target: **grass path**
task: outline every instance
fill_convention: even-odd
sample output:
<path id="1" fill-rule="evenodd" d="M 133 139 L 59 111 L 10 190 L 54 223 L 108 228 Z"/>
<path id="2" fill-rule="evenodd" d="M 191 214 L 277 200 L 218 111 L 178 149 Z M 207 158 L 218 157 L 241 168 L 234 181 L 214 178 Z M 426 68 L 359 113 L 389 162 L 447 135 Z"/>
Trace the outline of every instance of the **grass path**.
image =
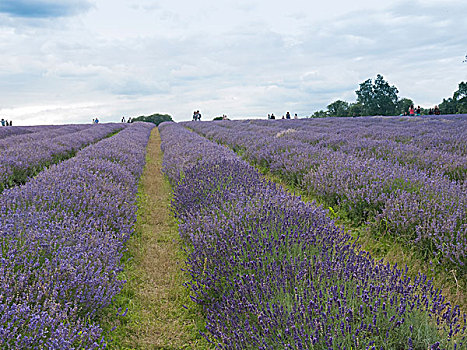
<path id="1" fill-rule="evenodd" d="M 161 171 L 162 163 L 161 141 L 158 129 L 154 127 L 147 148 L 146 164 L 139 188 L 138 215 L 135 234 L 128 242 L 128 257 L 132 258 L 126 267 L 123 278 L 127 280 L 123 290 L 117 297 L 114 305 L 128 311 L 125 317 L 115 317 L 115 312 L 110 316 L 109 329 L 115 325 L 119 326 L 112 333 L 113 341 L 109 344 L 111 349 L 210 349 L 209 345 L 199 334 L 199 330 L 203 328 L 204 318 L 195 304 L 191 301 L 187 288 L 183 286 L 187 276 L 180 270 L 184 265 L 185 256 L 181 248 L 177 225 L 170 212 L 171 186 Z"/>

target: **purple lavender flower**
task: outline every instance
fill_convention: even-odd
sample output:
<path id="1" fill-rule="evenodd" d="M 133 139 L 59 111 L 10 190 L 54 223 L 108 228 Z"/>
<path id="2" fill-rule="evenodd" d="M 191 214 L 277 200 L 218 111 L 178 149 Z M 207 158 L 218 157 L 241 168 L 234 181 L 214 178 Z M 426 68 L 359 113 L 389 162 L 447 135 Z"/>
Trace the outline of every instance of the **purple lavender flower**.
<path id="1" fill-rule="evenodd" d="M 414 279 L 407 277 L 407 271 L 376 261 L 327 217 L 326 211 L 312 203 L 308 204 L 291 195 L 275 184 L 266 180 L 251 166 L 222 144 L 231 142 L 268 165 L 274 164 L 274 152 L 263 148 L 270 145 L 273 150 L 295 156 L 301 152 L 285 143 L 274 143 L 273 139 L 283 139 L 299 132 L 289 132 L 286 136 L 275 137 L 280 130 L 280 123 L 259 122 L 219 123 L 219 128 L 211 123 L 185 123 L 207 136 L 215 136 L 220 144 L 216 144 L 174 123 L 165 123 L 160 126 L 164 156 L 164 170 L 174 187 L 173 207 L 188 254 L 186 270 L 191 279 L 188 284 L 194 301 L 202 307 L 206 315 L 207 338 L 221 349 L 236 349 L 253 348 L 270 349 L 329 348 L 333 349 L 354 348 L 405 348 L 410 340 L 414 348 L 423 348 L 424 344 L 442 342 L 444 348 L 451 348 L 463 342 L 458 338 L 465 320 L 458 307 L 452 307 L 426 277 L 421 275 Z M 247 136 L 236 130 L 237 126 L 243 130 L 252 128 L 256 131 Z M 444 336 L 450 328 L 456 332 L 448 339 Z M 316 160 L 315 156 L 304 153 L 304 159 Z M 330 157 L 336 151 L 324 151 Z M 301 141 L 291 141 L 299 147 Z M 255 129 L 259 124 L 263 132 Z M 218 134 L 220 128 L 226 131 Z"/>
<path id="2" fill-rule="evenodd" d="M 112 299 L 121 289 L 124 282 L 117 277 L 123 266 L 121 260 L 126 241 L 133 231 L 136 215 L 135 199 L 137 184 L 145 162 L 145 149 L 153 124 L 135 123 L 113 136 L 80 150 L 75 157 L 48 168 L 24 185 L 5 190 L 0 196 L 0 277 L 0 347 L 15 349 L 70 349 L 81 348 L 92 349 L 105 347 L 102 330 L 98 322 L 99 311 L 110 303 Z M 78 144 L 83 140 L 79 138 L 71 143 Z"/>

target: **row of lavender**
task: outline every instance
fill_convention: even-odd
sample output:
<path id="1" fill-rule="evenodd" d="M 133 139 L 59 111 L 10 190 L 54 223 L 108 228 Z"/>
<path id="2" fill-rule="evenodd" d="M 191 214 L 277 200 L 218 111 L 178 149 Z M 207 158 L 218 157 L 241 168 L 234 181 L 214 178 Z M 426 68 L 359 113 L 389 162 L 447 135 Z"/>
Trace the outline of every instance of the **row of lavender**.
<path id="1" fill-rule="evenodd" d="M 212 142 L 176 124 L 166 122 L 160 126 L 164 156 L 164 170 L 174 187 L 173 209 L 179 222 L 180 233 L 187 245 L 187 270 L 191 277 L 189 284 L 195 301 L 203 307 L 207 320 L 207 338 L 220 349 L 460 349 L 463 345 L 462 334 L 465 334 L 465 315 L 461 315 L 459 309 L 447 303 L 441 293 L 422 274 L 413 280 L 406 276 L 404 271 L 374 261 L 369 254 L 360 250 L 341 229 L 337 228 L 321 208 L 303 202 L 262 177 L 255 169 L 240 159 L 229 149 Z"/>
<path id="2" fill-rule="evenodd" d="M 121 260 L 125 243 L 132 232 L 136 216 L 135 198 L 138 181 L 145 163 L 145 151 L 152 124 L 135 123 L 112 137 L 105 139 L 78 152 L 75 157 L 49 168 L 24 185 L 5 190 L 0 196 L 0 348 L 23 349 L 88 349 L 104 347 L 103 332 L 96 319 L 99 313 L 121 289 L 123 282 L 116 277 L 123 267 Z"/>
<path id="3" fill-rule="evenodd" d="M 464 139 L 467 132 L 467 115 L 459 115 L 443 118 L 403 119 L 397 118 L 364 118 L 355 120 L 347 118 L 337 123 L 333 120 L 325 119 L 316 123 L 311 123 L 304 121 L 298 125 L 300 132 L 290 137 L 305 142 L 320 145 L 352 155 L 365 158 L 373 158 L 385 160 L 429 173 L 445 175 L 451 180 L 464 182 L 467 172 L 467 144 Z M 328 127 L 321 127 L 320 122 Z M 336 128 L 330 132 L 329 127 Z"/>
<path id="4" fill-rule="evenodd" d="M 26 127 L 16 127 L 15 131 L 7 134 L 0 138 L 0 149 L 3 150 L 21 143 L 40 141 L 44 139 L 51 139 L 55 137 L 87 129 L 92 125 L 85 124 L 71 124 L 69 125 L 50 125 Z M 8 129 L 0 129 L 1 130 L 10 130 Z"/>
<path id="5" fill-rule="evenodd" d="M 44 168 L 61 160 L 68 158 L 81 148 L 125 127 L 127 124 L 123 124 L 109 123 L 111 124 L 91 125 L 72 125 L 57 127 L 43 126 L 45 127 L 35 127 L 33 132 L 11 135 L 0 139 L 0 151 L 2 155 L 0 162 L 0 192 L 5 188 L 24 183 L 28 178 L 37 174 Z"/>
<path id="6" fill-rule="evenodd" d="M 17 135 L 34 133 L 38 131 L 43 130 L 47 128 L 52 129 L 62 127 L 60 126 L 49 125 L 47 126 L 21 126 L 5 127 L 1 127 L 0 130 L 0 140 L 7 137 Z"/>
<path id="7" fill-rule="evenodd" d="M 223 127 L 232 127 L 238 131 L 252 131 L 271 136 L 281 136 L 287 139 L 339 151 L 343 153 L 365 158 L 373 158 L 385 160 L 412 168 L 432 173 L 445 175 L 452 180 L 463 182 L 467 174 L 467 143 L 464 138 L 467 133 L 467 115 L 459 115 L 442 118 L 428 118 L 418 119 L 396 118 L 331 118 L 307 120 L 277 121 L 253 120 L 240 123 L 223 123 Z"/>
<path id="8" fill-rule="evenodd" d="M 243 152 L 246 158 L 280 176 L 291 185 L 319 198 L 329 206 L 338 206 L 355 223 L 370 222 L 375 232 L 389 233 L 404 243 L 409 242 L 429 260 L 447 263 L 457 269 L 460 275 L 467 276 L 467 182 L 452 181 L 447 176 L 435 171 L 428 172 L 387 159 L 380 159 L 361 156 L 355 152 L 346 152 L 335 150 L 320 144 L 311 144 L 307 141 L 314 137 L 312 129 L 315 121 L 306 121 L 231 122 L 189 123 L 185 125 L 206 136 Z M 336 128 L 328 127 L 328 134 L 333 134 L 342 127 L 339 123 L 349 123 L 343 117 L 325 121 Z M 454 119 L 450 125 L 453 133 L 464 127 L 467 119 Z M 366 133 L 371 135 L 371 119 L 367 119 L 368 126 L 359 131 L 360 135 Z M 352 137 L 342 136 L 344 140 L 349 138 L 346 145 L 357 144 L 350 139 L 360 137 L 355 132 Z M 413 123 L 397 119 L 392 121 L 393 125 Z M 436 128 L 438 121 L 432 126 L 425 120 L 424 128 Z M 458 146 L 466 142 L 465 138 L 456 142 Z M 462 164 L 463 172 L 467 171 L 467 164 Z"/>

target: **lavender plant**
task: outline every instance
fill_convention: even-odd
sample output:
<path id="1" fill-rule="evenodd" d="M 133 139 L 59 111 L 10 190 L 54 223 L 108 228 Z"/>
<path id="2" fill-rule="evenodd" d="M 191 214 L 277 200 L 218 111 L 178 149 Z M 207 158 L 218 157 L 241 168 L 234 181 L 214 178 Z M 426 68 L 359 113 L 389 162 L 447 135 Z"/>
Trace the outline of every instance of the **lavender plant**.
<path id="1" fill-rule="evenodd" d="M 126 241 L 132 232 L 136 216 L 135 199 L 137 184 L 145 162 L 145 149 L 153 124 L 135 123 L 114 136 L 103 140 L 79 151 L 75 157 L 49 168 L 24 185 L 5 190 L 0 196 L 0 349 L 92 349 L 105 347 L 103 333 L 98 321 L 99 313 L 121 289 L 123 282 L 117 277 L 123 266 L 121 260 Z"/>
<path id="2" fill-rule="evenodd" d="M 404 270 L 378 262 L 365 252 L 327 217 L 324 210 L 314 204 L 305 203 L 260 176 L 258 172 L 228 149 L 190 132 L 179 125 L 165 123 L 160 126 L 164 156 L 164 170 L 174 186 L 173 207 L 188 254 L 187 267 L 191 280 L 188 284 L 194 299 L 205 310 L 208 333 L 204 335 L 219 349 L 457 349 L 463 348 L 466 321 L 459 308 L 446 302 L 443 296 L 423 274 L 412 280 Z"/>
<path id="3" fill-rule="evenodd" d="M 72 125 L 57 127 L 44 127 L 35 132 L 6 137 L 0 140 L 0 151 L 2 155 L 0 162 L 0 193 L 3 189 L 24 183 L 29 178 L 37 174 L 44 168 L 50 165 L 71 157 L 81 148 L 89 144 L 97 141 L 123 128 L 127 124 L 122 124 L 110 123 L 112 124 L 88 125 Z"/>
<path id="4" fill-rule="evenodd" d="M 88 129 L 93 125 L 85 124 L 73 124 L 71 125 L 48 125 L 42 126 L 20 127 L 14 127 L 11 133 L 9 128 L 2 128 L 4 137 L 0 138 L 0 149 L 4 150 L 12 146 L 16 146 L 21 143 L 26 143 L 44 140 L 48 140 L 60 136 L 87 129 Z"/>
<path id="5" fill-rule="evenodd" d="M 412 244 L 418 252 L 428 260 L 437 261 L 457 270 L 460 277 L 464 279 L 467 275 L 467 184 L 464 180 L 467 169 L 466 144 L 464 135 L 467 131 L 467 115 L 460 115 L 453 117 L 408 119 L 404 118 L 330 118 L 319 120 L 258 121 L 202 123 L 190 123 L 184 124 L 207 137 L 241 151 L 246 159 L 280 176 L 291 185 L 319 198 L 329 206 L 337 207 L 357 224 L 369 222 L 375 233 L 383 232 L 391 234 L 402 242 Z"/>
<path id="6" fill-rule="evenodd" d="M 8 137 L 17 135 L 33 133 L 45 130 L 45 129 L 49 129 L 58 128 L 62 126 L 56 126 L 50 125 L 48 126 L 23 126 L 1 127 L 0 130 L 0 140 L 4 140 L 3 139 Z"/>

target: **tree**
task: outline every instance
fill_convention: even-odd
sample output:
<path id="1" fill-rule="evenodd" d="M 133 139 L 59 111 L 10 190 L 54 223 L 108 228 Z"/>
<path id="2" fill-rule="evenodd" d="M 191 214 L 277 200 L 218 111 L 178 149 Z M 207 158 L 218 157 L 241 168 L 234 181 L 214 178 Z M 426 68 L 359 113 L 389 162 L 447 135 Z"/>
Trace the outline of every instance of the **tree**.
<path id="1" fill-rule="evenodd" d="M 360 89 L 356 91 L 357 97 L 357 103 L 359 103 L 362 107 L 362 112 L 368 115 L 372 114 L 372 112 L 375 108 L 374 107 L 374 93 L 371 79 L 368 79 L 359 85 Z"/>
<path id="2" fill-rule="evenodd" d="M 396 113 L 401 114 L 405 113 L 403 112 L 408 112 L 410 106 L 413 105 L 413 101 L 411 99 L 407 98 L 403 98 L 399 100 L 398 100 L 396 104 Z"/>
<path id="3" fill-rule="evenodd" d="M 466 113 L 467 109 L 467 82 L 461 82 L 458 86 L 458 90 L 454 92 L 452 98 L 444 99 L 439 105 L 440 110 L 442 114 L 447 114 Z"/>
<path id="4" fill-rule="evenodd" d="M 318 110 L 320 111 L 315 111 L 311 117 L 314 118 L 322 118 L 327 117 L 329 116 L 327 112 L 322 110 Z"/>
<path id="5" fill-rule="evenodd" d="M 458 89 L 455 93 L 454 91 L 453 99 L 457 101 L 463 100 L 467 98 L 467 82 L 462 82 L 458 84 Z"/>
<path id="6" fill-rule="evenodd" d="M 349 115 L 353 117 L 360 116 L 364 115 L 363 114 L 363 108 L 362 104 L 358 103 L 351 103 L 349 109 Z"/>
<path id="7" fill-rule="evenodd" d="M 349 103 L 341 100 L 336 100 L 336 101 L 332 103 L 327 106 L 329 116 L 334 117 L 347 117 L 349 114 Z"/>
<path id="8" fill-rule="evenodd" d="M 130 119 L 134 122 L 141 121 L 146 122 L 150 122 L 156 124 L 157 126 L 161 123 L 167 121 L 173 121 L 171 116 L 167 114 L 160 114 L 156 113 L 148 116 L 141 116 L 134 118 Z"/>
<path id="9" fill-rule="evenodd" d="M 447 98 L 449 99 L 443 99 L 443 101 L 439 104 L 439 108 L 442 114 L 455 114 L 457 111 L 457 105 L 456 101 L 452 98 Z"/>
<path id="10" fill-rule="evenodd" d="M 400 91 L 394 86 L 390 86 L 384 79 L 382 75 L 378 74 L 373 85 L 372 79 L 369 79 L 360 84 L 360 89 L 356 91 L 357 97 L 357 103 L 361 104 L 363 108 L 363 113 L 367 115 L 394 115 L 396 110 L 396 104 L 398 100 L 397 93 Z"/>
<path id="11" fill-rule="evenodd" d="M 465 103 L 459 103 L 457 107 L 457 113 L 463 114 L 467 114 L 467 102 L 463 102 Z"/>

